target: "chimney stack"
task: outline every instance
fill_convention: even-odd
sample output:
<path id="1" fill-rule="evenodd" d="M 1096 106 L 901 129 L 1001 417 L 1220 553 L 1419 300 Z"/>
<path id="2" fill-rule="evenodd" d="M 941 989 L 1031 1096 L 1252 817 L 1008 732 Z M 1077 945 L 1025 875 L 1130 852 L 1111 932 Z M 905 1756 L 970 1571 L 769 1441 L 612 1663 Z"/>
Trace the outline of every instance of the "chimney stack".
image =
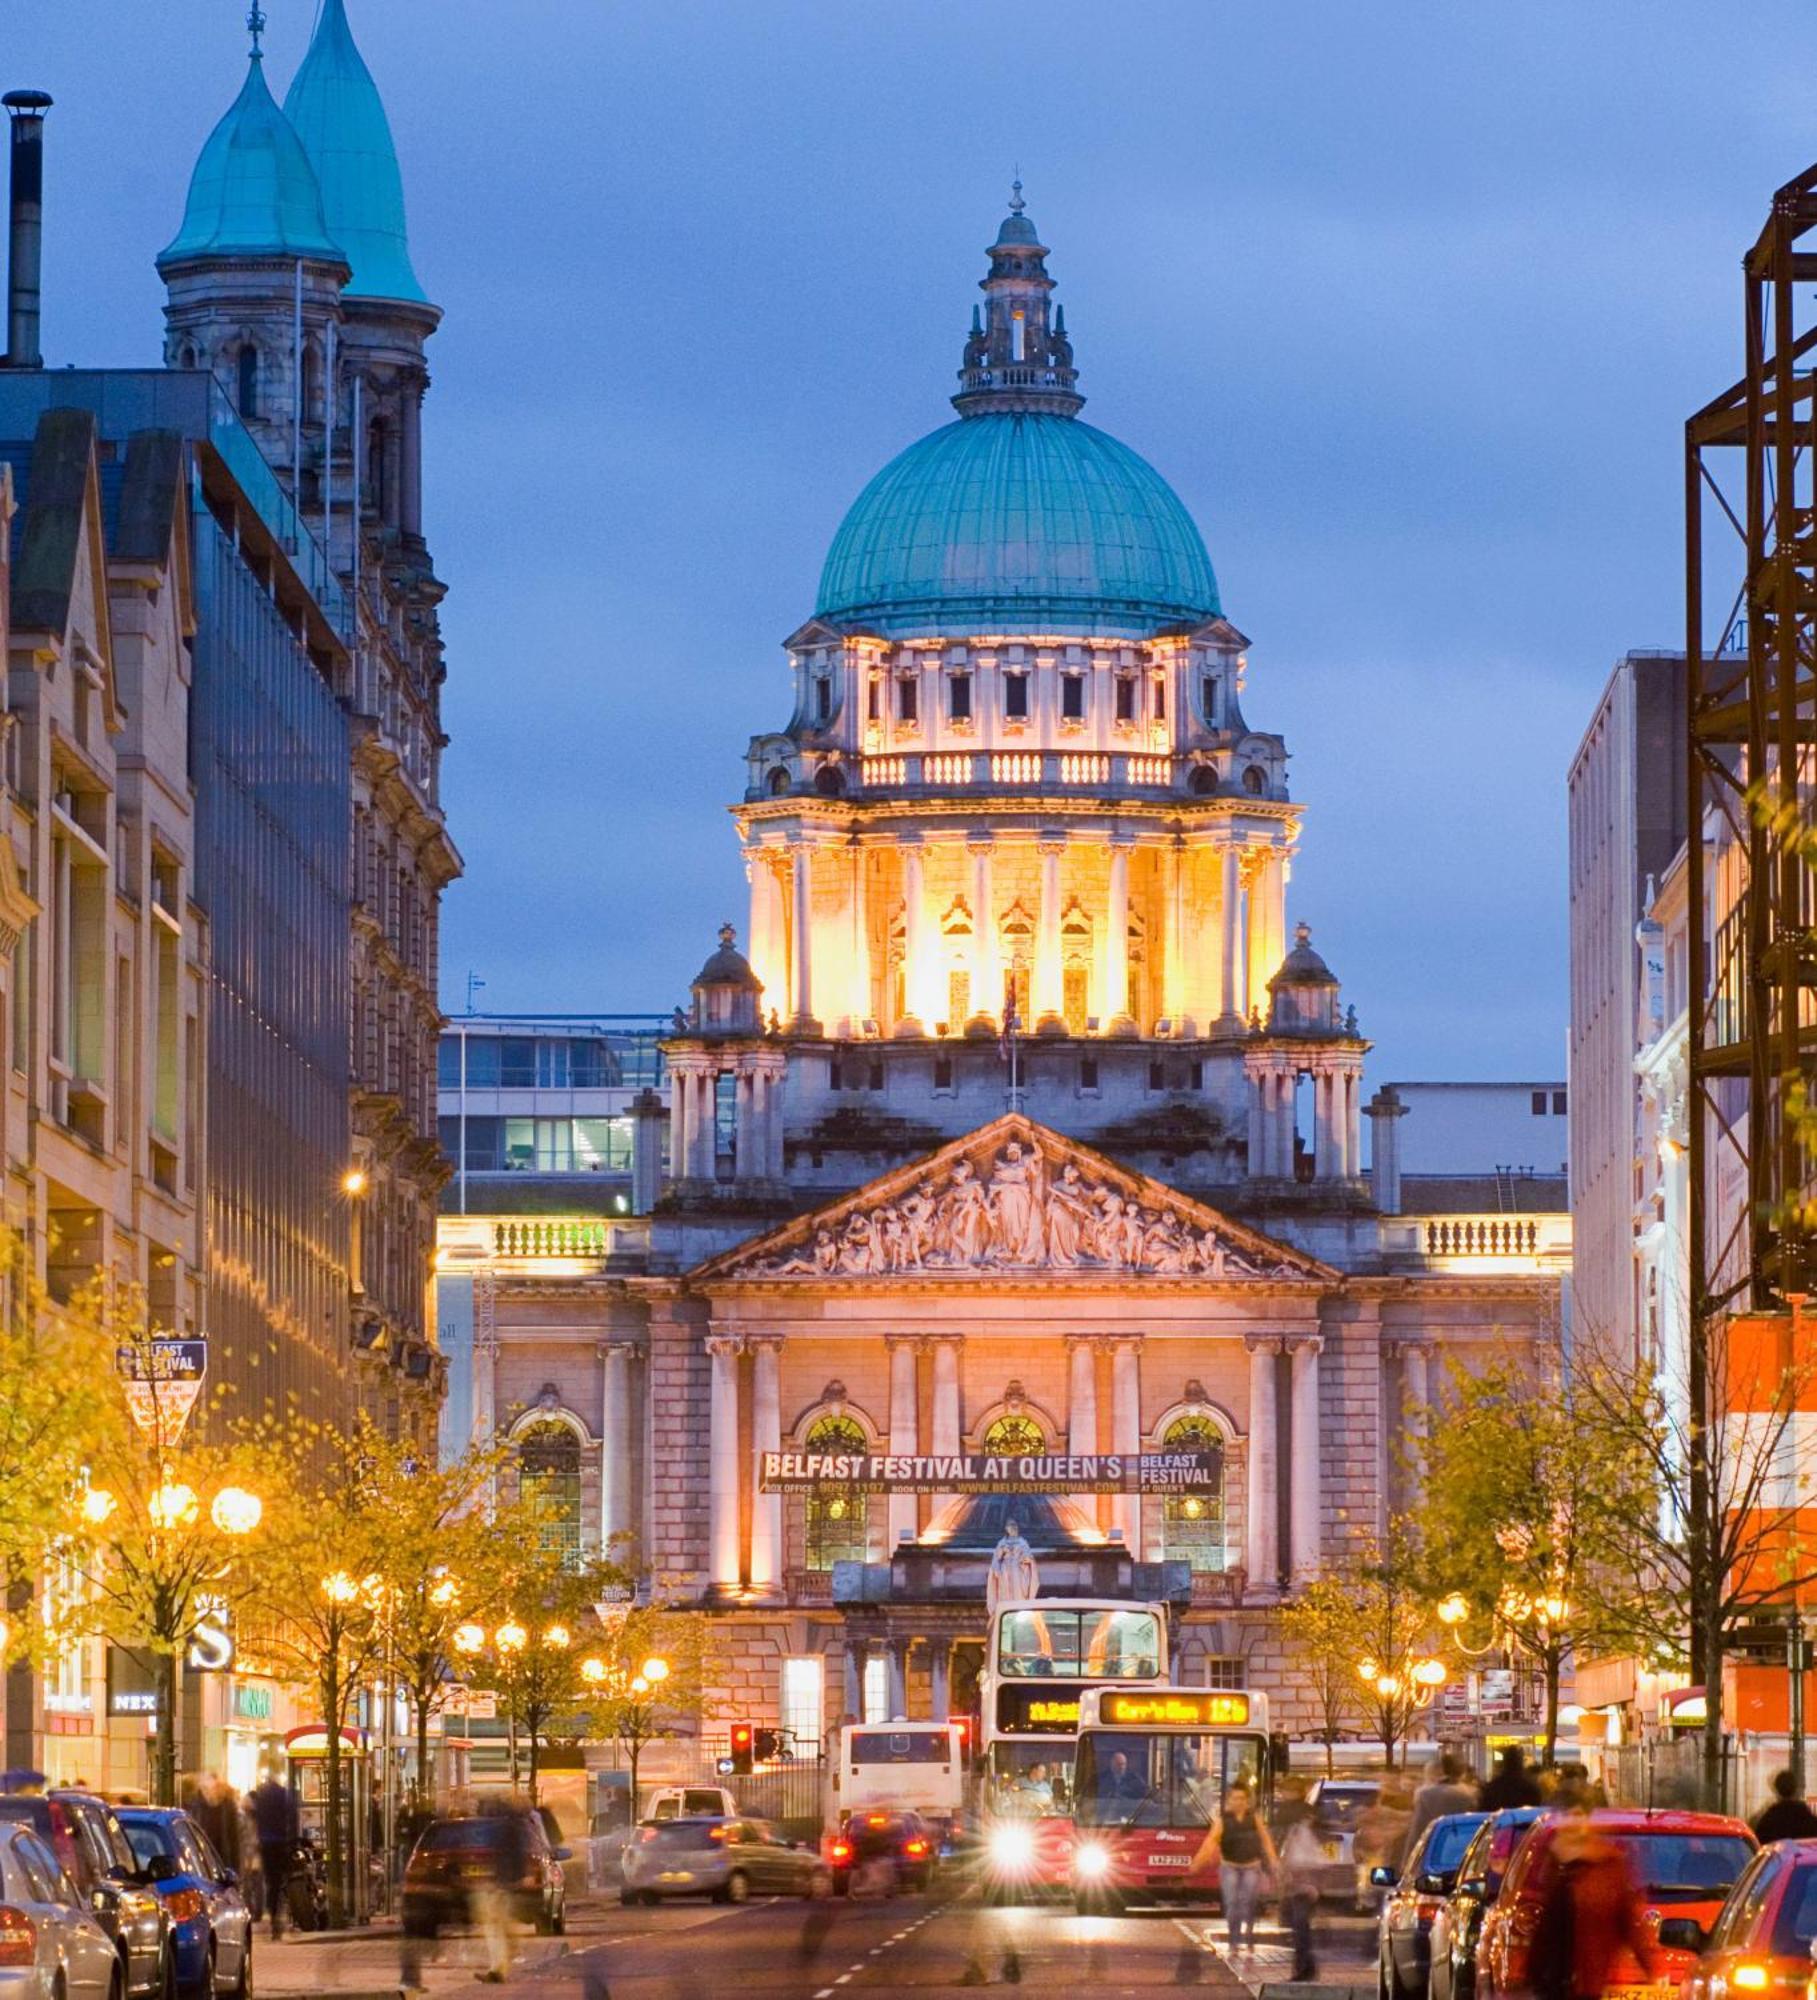
<path id="1" fill-rule="evenodd" d="M 54 101 L 45 92 L 19 89 L 0 98 L 10 117 L 10 213 L 6 367 L 18 369 L 43 367 L 40 343 L 44 115 Z"/>

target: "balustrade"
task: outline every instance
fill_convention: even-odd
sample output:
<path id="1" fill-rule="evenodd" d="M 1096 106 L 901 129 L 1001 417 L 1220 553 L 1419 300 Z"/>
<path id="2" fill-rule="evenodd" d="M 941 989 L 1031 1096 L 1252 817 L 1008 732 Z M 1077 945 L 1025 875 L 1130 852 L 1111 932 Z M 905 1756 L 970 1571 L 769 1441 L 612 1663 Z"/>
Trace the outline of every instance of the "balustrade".
<path id="1" fill-rule="evenodd" d="M 610 1252 L 612 1227 L 607 1221 L 585 1218 L 524 1217 L 499 1220 L 493 1224 L 494 1254 L 505 1258 L 600 1258 Z"/>
<path id="2" fill-rule="evenodd" d="M 1539 1248 L 1539 1224 L 1535 1217 L 1492 1215 L 1428 1218 L 1424 1225 L 1426 1255 L 1438 1257 L 1533 1257 Z"/>

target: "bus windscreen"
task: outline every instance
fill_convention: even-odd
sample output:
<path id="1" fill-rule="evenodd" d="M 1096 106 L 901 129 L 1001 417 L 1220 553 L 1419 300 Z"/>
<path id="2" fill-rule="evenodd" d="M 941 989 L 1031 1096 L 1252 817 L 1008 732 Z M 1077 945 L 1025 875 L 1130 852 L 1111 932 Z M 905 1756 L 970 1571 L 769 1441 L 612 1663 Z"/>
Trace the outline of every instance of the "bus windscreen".
<path id="1" fill-rule="evenodd" d="M 1079 1679 L 1156 1679 L 1161 1674 L 1163 1655 L 1162 1634 L 1158 1616 L 1148 1609 L 1048 1609 L 1032 1606 L 1003 1615 L 998 1632 L 998 1669 L 1004 1677 Z"/>
<path id="2" fill-rule="evenodd" d="M 1079 1742 L 1075 1770 L 1074 1819 L 1080 1826 L 1204 1828 L 1210 1826 L 1225 1792 L 1236 1783 L 1255 1788 L 1261 1775 L 1263 1741 L 1257 1737 L 1171 1731 L 1150 1733 L 1120 1730 L 1084 1733 Z"/>

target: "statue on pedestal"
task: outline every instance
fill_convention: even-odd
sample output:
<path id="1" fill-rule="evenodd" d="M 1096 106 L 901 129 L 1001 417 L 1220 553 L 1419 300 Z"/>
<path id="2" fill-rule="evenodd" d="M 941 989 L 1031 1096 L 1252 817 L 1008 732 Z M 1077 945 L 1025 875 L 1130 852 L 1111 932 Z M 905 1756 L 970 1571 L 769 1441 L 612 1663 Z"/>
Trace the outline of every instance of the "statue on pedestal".
<path id="1" fill-rule="evenodd" d="M 1020 1533 L 1017 1522 L 1012 1519 L 1005 1524 L 1005 1532 L 993 1551 L 987 1577 L 987 1609 L 993 1613 L 1001 1606 L 1034 1601 L 1038 1591 L 1038 1570 L 1030 1546 Z"/>

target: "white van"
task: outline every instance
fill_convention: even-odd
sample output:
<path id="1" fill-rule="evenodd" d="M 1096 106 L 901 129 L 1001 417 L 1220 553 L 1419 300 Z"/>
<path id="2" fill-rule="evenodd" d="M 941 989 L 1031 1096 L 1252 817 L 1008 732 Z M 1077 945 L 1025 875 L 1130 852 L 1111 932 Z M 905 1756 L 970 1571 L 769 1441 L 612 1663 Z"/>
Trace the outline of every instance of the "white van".
<path id="1" fill-rule="evenodd" d="M 839 1728 L 826 1821 L 835 1828 L 849 1814 L 870 1810 L 915 1811 L 950 1835 L 961 1827 L 966 1781 L 964 1724 L 958 1723 L 896 1722 L 846 1725 Z"/>

